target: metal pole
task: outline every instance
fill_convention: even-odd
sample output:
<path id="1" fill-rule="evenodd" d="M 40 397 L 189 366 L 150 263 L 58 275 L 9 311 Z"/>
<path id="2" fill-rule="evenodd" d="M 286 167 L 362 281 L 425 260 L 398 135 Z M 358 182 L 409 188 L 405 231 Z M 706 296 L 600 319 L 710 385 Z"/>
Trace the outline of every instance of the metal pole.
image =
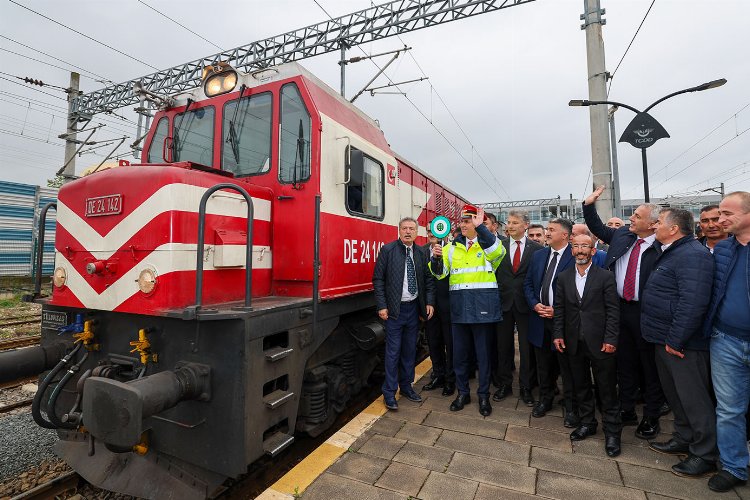
<path id="1" fill-rule="evenodd" d="M 722 182 L 721 184 L 720 182 L 721 199 L 723 200 L 725 196 L 725 192 L 724 183 Z"/>
<path id="2" fill-rule="evenodd" d="M 71 71 L 70 80 L 70 85 L 67 91 L 68 109 L 65 151 L 65 167 L 61 173 L 64 179 L 64 183 L 74 179 L 75 173 L 75 157 L 77 148 L 76 137 L 77 116 L 74 112 L 74 101 L 78 96 L 79 92 L 80 74 Z"/>
<path id="3" fill-rule="evenodd" d="M 614 210 L 613 216 L 622 217 L 622 212 L 620 190 L 619 175 L 617 149 L 615 125 L 615 112 L 619 109 L 616 105 L 609 109 L 609 118 L 610 138 L 612 165 L 612 180 L 613 188 Z"/>
<path id="4" fill-rule="evenodd" d="M 341 96 L 345 98 L 345 68 L 347 63 L 346 60 L 346 45 L 342 40 L 340 47 L 341 54 L 341 58 L 339 62 L 340 68 L 340 90 Z"/>
<path id="5" fill-rule="evenodd" d="M 642 156 L 643 171 L 644 193 L 644 202 L 649 204 L 650 200 L 649 189 L 648 178 L 647 157 L 646 148 L 641 148 Z"/>
<path id="6" fill-rule="evenodd" d="M 606 220 L 612 217 L 613 197 L 612 197 L 609 136 L 607 121 L 607 109 L 603 106 L 589 106 L 590 118 L 592 162 L 592 178 L 594 187 L 604 185 L 605 189 L 602 195 L 596 202 L 596 208 L 599 215 Z M 605 58 L 602 31 L 602 26 L 606 21 L 602 19 L 603 10 L 601 9 L 599 0 L 584 0 L 585 13 L 580 18 L 585 22 L 582 26 L 586 34 L 589 99 L 593 101 L 601 101 L 606 100 L 606 87 L 607 73 L 605 67 Z"/>

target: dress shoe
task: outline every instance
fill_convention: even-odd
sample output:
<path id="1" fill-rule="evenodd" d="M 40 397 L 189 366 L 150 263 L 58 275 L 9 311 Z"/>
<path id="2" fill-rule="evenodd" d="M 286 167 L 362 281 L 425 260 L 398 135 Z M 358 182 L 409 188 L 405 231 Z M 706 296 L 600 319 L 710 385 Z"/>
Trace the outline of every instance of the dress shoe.
<path id="1" fill-rule="evenodd" d="M 384 396 L 384 404 L 387 409 L 390 410 L 394 411 L 398 410 L 398 404 L 394 396 Z"/>
<path id="2" fill-rule="evenodd" d="M 575 412 L 566 412 L 563 424 L 565 428 L 576 429 L 580 424 L 580 419 Z"/>
<path id="3" fill-rule="evenodd" d="M 455 387 L 455 383 L 447 382 L 446 382 L 442 392 L 443 397 L 444 396 L 450 396 L 454 394 L 456 388 Z"/>
<path id="4" fill-rule="evenodd" d="M 494 393 L 492 397 L 493 401 L 501 401 L 507 397 L 507 396 L 512 395 L 512 387 L 506 384 L 502 384 L 498 390 Z"/>
<path id="5" fill-rule="evenodd" d="M 638 416 L 634 410 L 621 410 L 620 415 L 623 426 L 638 425 Z"/>
<path id="6" fill-rule="evenodd" d="M 747 481 L 738 478 L 732 474 L 724 470 L 722 470 L 708 480 L 708 488 L 716 492 L 727 492 L 737 486 L 743 486 L 747 484 Z"/>
<path id="7" fill-rule="evenodd" d="M 520 393 L 521 399 L 524 404 L 529 407 L 534 407 L 535 403 L 531 390 L 526 388 L 521 388 Z"/>
<path id="8" fill-rule="evenodd" d="M 664 402 L 660 408 L 659 410 L 660 414 L 660 416 L 664 416 L 670 413 L 671 409 L 670 405 L 666 402 Z"/>
<path id="9" fill-rule="evenodd" d="M 435 377 L 430 380 L 427 384 L 423 385 L 422 390 L 426 391 L 430 391 L 434 390 L 438 388 L 444 387 L 445 383 L 443 377 Z"/>
<path id="10" fill-rule="evenodd" d="M 550 402 L 541 401 L 532 409 L 532 416 L 536 418 L 540 418 L 546 415 L 547 412 L 551 410 L 552 403 Z"/>
<path id="11" fill-rule="evenodd" d="M 652 439 L 656 437 L 660 431 L 659 417 L 646 417 L 644 416 L 637 428 L 636 427 L 635 436 L 641 439 Z"/>
<path id="12" fill-rule="evenodd" d="M 583 424 L 574 430 L 570 435 L 570 441 L 580 441 L 585 439 L 589 436 L 596 434 L 597 429 L 595 425 L 589 425 Z"/>
<path id="13" fill-rule="evenodd" d="M 412 389 L 410 388 L 410 389 L 405 391 L 403 390 L 400 392 L 402 396 L 406 397 L 409 400 L 413 402 L 419 403 L 423 402 L 421 396 Z"/>
<path id="14" fill-rule="evenodd" d="M 608 457 L 618 457 L 621 453 L 621 437 L 618 435 L 610 435 L 606 436 L 605 443 L 605 451 Z"/>
<path id="15" fill-rule="evenodd" d="M 691 477 L 701 477 L 716 471 L 716 467 L 715 463 L 709 462 L 695 455 L 690 454 L 686 459 L 672 466 L 672 471 L 677 475 Z"/>
<path id="16" fill-rule="evenodd" d="M 650 442 L 649 448 L 654 451 L 665 454 L 683 456 L 689 455 L 689 445 L 686 443 L 678 443 L 675 439 L 671 439 L 666 442 Z"/>
<path id="17" fill-rule="evenodd" d="M 486 395 L 485 397 L 479 397 L 479 411 L 482 416 L 489 416 L 492 412 L 492 408 L 489 399 Z"/>
<path id="18" fill-rule="evenodd" d="M 459 411 L 463 409 L 465 405 L 471 402 L 470 394 L 458 394 L 454 401 L 450 404 L 450 411 Z"/>

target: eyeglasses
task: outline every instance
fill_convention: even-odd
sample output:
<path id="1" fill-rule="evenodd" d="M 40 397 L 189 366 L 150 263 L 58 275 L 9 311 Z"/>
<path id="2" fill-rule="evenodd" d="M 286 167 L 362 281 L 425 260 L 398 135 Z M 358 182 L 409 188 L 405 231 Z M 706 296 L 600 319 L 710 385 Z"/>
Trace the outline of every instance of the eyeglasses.
<path id="1" fill-rule="evenodd" d="M 580 249 L 587 250 L 592 248 L 593 247 L 589 244 L 573 244 L 571 245 L 572 249 Z"/>

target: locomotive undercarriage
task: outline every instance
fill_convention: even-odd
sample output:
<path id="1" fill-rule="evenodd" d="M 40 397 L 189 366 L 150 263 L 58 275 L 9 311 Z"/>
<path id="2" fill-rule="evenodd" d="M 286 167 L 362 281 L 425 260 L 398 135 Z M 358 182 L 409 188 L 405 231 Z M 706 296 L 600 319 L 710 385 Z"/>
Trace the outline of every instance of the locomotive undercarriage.
<path id="1" fill-rule="evenodd" d="M 194 320 L 184 320 L 179 313 L 159 317 L 96 311 L 74 310 L 44 304 L 44 312 L 65 314 L 69 324 L 84 324 L 93 336 L 46 385 L 40 384 L 40 418 L 62 423 L 55 451 L 88 481 L 102 488 L 146 498 L 208 498 L 221 491 L 224 480 L 245 474 L 248 466 L 264 455 L 276 456 L 293 442 L 294 431 L 316 436 L 329 427 L 380 362 L 377 353 L 384 336 L 382 326 L 372 320 L 372 294 L 319 304 L 317 328 L 313 329 L 311 300 L 307 299 L 272 297 L 254 300 L 252 312 L 241 308 L 203 309 Z M 58 325 L 43 326 L 43 344 L 56 343 L 75 332 L 58 335 Z M 59 384 L 69 371 L 75 372 Z M 48 403 L 55 392 L 54 405 Z"/>

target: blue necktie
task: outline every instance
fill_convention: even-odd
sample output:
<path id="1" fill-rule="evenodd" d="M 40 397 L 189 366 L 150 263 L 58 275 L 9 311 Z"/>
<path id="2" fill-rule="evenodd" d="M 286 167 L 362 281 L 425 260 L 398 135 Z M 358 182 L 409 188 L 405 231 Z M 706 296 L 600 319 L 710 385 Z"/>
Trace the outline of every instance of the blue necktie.
<path id="1" fill-rule="evenodd" d="M 416 275 L 414 263 L 411 257 L 411 248 L 407 248 L 407 280 L 408 289 L 409 293 L 413 295 L 417 293 L 417 288 Z"/>

